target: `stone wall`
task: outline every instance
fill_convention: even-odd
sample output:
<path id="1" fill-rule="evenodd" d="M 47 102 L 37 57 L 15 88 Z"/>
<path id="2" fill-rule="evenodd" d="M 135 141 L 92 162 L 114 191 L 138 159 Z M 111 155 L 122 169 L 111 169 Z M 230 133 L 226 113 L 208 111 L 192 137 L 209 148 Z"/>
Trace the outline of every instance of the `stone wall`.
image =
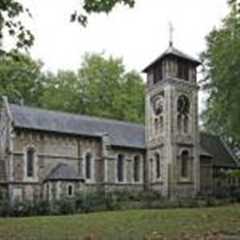
<path id="1" fill-rule="evenodd" d="M 9 167 L 11 159 L 10 158 L 8 153 L 11 151 L 12 145 L 12 140 L 11 142 L 12 134 L 12 126 L 11 128 L 12 121 L 10 115 L 9 110 L 6 104 L 2 104 L 0 108 L 1 112 L 0 113 L 0 134 L 1 132 L 0 139 L 0 182 L 4 183 L 8 181 L 9 179 L 9 171 L 10 171 Z"/>
<path id="2" fill-rule="evenodd" d="M 146 126 L 147 162 L 148 175 L 147 179 L 149 188 L 159 192 L 164 196 L 172 197 L 177 196 L 193 196 L 200 191 L 200 181 L 200 165 L 199 161 L 200 149 L 199 137 L 198 116 L 198 87 L 193 73 L 194 69 L 191 69 L 191 76 L 189 81 L 175 78 L 171 73 L 167 74 L 162 80 L 154 84 L 148 84 L 146 91 Z M 188 116 L 188 132 L 179 131 L 177 123 L 178 119 L 178 108 L 177 104 L 179 96 L 185 96 L 189 99 L 190 105 Z M 187 179 L 181 179 L 180 174 L 181 165 L 180 158 L 180 153 L 185 150 L 188 151 L 189 155 Z M 161 160 L 161 177 L 157 180 L 155 176 L 156 172 L 155 155 L 157 152 L 160 156 Z M 154 99 L 159 98 L 161 97 L 162 106 L 160 114 L 156 114 L 154 111 Z M 161 131 L 157 129 L 155 120 L 159 118 L 160 115 L 163 119 L 163 126 L 161 126 Z"/>
<path id="3" fill-rule="evenodd" d="M 80 188 L 79 191 L 93 191 L 104 190 L 108 191 L 129 190 L 143 190 L 144 180 L 144 170 L 145 152 L 141 150 L 131 149 L 114 148 L 104 142 L 102 138 L 81 137 L 64 135 L 34 131 L 30 131 L 17 129 L 12 140 L 13 142 L 13 148 L 9 155 L 12 160 L 12 170 L 10 194 L 13 198 L 16 196 L 21 199 L 43 198 L 45 190 L 43 186 L 46 178 L 53 169 L 60 163 L 64 163 L 73 167 L 85 181 L 85 186 Z M 28 148 L 32 148 L 35 150 L 34 167 L 35 175 L 31 178 L 27 177 L 26 172 L 26 153 Z M 124 154 L 124 174 L 125 178 L 123 183 L 117 183 L 116 178 L 116 161 L 118 154 Z M 139 156 L 141 160 L 141 166 L 140 181 L 136 183 L 133 180 L 133 162 L 134 156 Z M 92 171 L 93 175 L 91 179 L 85 179 L 85 158 L 87 153 L 91 154 L 93 158 Z M 54 187 L 55 184 L 50 185 Z"/>
<path id="4" fill-rule="evenodd" d="M 82 192 L 86 191 L 84 184 L 80 181 L 47 181 L 49 182 L 45 182 L 43 186 L 44 191 L 43 192 L 43 198 L 49 200 L 59 200 L 65 198 L 71 198 Z M 71 195 L 70 192 L 69 187 L 70 189 L 71 187 Z"/>
<path id="5" fill-rule="evenodd" d="M 100 139 L 70 136 L 32 131 L 16 130 L 13 142 L 13 150 L 10 154 L 13 159 L 12 183 L 13 182 L 12 188 L 18 184 L 18 188 L 23 189 L 23 196 L 28 196 L 24 193 L 33 191 L 34 193 L 39 191 L 39 186 L 41 186 L 48 175 L 59 163 L 64 163 L 71 166 L 79 173 L 81 177 L 85 178 L 84 165 L 83 161 L 87 152 L 90 152 L 93 156 L 93 167 L 92 171 L 94 175 L 88 184 L 94 184 L 101 179 L 103 174 L 102 167 L 103 162 L 101 158 L 102 145 Z M 33 148 L 35 151 L 34 167 L 35 175 L 32 179 L 26 176 L 26 152 L 29 147 Z M 21 193 L 21 190 L 17 191 Z M 39 196 L 44 193 L 40 193 Z M 32 188 L 32 190 L 28 189 Z"/>
<path id="6" fill-rule="evenodd" d="M 105 179 L 104 183 L 106 192 L 107 191 L 120 191 L 124 190 L 129 191 L 135 191 L 143 190 L 144 186 L 145 178 L 145 150 L 130 149 L 118 147 L 110 147 L 109 145 L 108 149 L 107 156 L 105 156 L 105 161 L 106 165 L 105 170 Z M 117 163 L 118 155 L 122 154 L 124 161 L 124 181 L 122 182 L 118 182 L 117 179 Z M 140 181 L 136 182 L 134 181 L 133 172 L 133 165 L 134 157 L 135 157 L 138 156 L 140 160 Z"/>

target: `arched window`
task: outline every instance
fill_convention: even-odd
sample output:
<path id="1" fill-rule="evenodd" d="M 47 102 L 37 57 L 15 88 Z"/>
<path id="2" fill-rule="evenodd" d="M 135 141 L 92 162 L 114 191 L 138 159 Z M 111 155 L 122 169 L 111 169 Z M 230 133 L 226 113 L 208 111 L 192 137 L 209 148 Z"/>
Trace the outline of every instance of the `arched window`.
<path id="1" fill-rule="evenodd" d="M 177 105 L 177 109 L 179 114 L 181 114 L 185 115 L 189 113 L 190 107 L 190 102 L 187 96 L 183 95 L 182 95 L 178 98 Z"/>
<path id="2" fill-rule="evenodd" d="M 182 119 L 181 114 L 178 114 L 177 119 L 177 126 L 178 132 L 181 132 L 182 130 Z"/>
<path id="3" fill-rule="evenodd" d="M 161 165 L 160 156 L 157 152 L 155 155 L 156 165 L 156 178 L 160 178 L 161 176 Z"/>
<path id="4" fill-rule="evenodd" d="M 35 150 L 33 148 L 29 148 L 27 151 L 26 156 L 26 173 L 27 177 L 33 177 L 34 175 L 34 166 Z"/>
<path id="5" fill-rule="evenodd" d="M 67 191 L 68 196 L 71 196 L 69 197 L 73 196 L 73 186 L 71 185 L 69 185 Z"/>
<path id="6" fill-rule="evenodd" d="M 119 156 L 118 154 L 117 165 L 117 178 L 118 182 L 123 182 L 124 180 L 124 156 L 120 154 Z"/>
<path id="7" fill-rule="evenodd" d="M 134 158 L 133 169 L 134 173 L 133 171 L 134 180 L 135 182 L 139 182 L 140 180 L 140 158 L 139 156 L 135 156 Z"/>
<path id="8" fill-rule="evenodd" d="M 181 177 L 183 178 L 187 178 L 188 176 L 189 168 L 188 170 L 189 162 L 189 152 L 185 150 L 185 151 L 182 152 L 181 157 Z"/>
<path id="9" fill-rule="evenodd" d="M 187 115 L 185 116 L 184 117 L 184 133 L 188 133 L 189 127 L 189 119 Z"/>
<path id="10" fill-rule="evenodd" d="M 158 118 L 155 118 L 154 123 L 154 129 L 155 127 L 154 131 L 155 129 L 155 134 L 159 133 L 158 132 L 159 126 Z"/>
<path id="11" fill-rule="evenodd" d="M 160 124 L 160 132 L 162 132 L 164 127 L 164 120 L 163 116 L 160 116 L 159 121 L 160 121 L 159 126 Z"/>
<path id="12" fill-rule="evenodd" d="M 92 155 L 89 153 L 86 154 L 85 165 L 85 173 L 86 179 L 91 179 L 92 175 L 92 170 L 91 172 L 92 168 Z"/>
<path id="13" fill-rule="evenodd" d="M 177 127 L 179 132 L 182 133 L 182 132 L 186 134 L 187 133 L 189 132 L 189 118 L 190 106 L 190 102 L 187 96 L 183 95 L 182 95 L 178 98 L 177 105 L 177 109 L 178 113 L 177 120 Z"/>

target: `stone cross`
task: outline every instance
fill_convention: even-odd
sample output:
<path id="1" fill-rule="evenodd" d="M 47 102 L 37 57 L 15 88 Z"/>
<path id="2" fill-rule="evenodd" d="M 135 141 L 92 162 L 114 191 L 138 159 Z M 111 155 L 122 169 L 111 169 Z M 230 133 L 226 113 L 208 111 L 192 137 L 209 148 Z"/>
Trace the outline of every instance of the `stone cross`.
<path id="1" fill-rule="evenodd" d="M 174 28 L 172 22 L 169 22 L 169 45 L 172 46 L 173 46 L 173 36 Z"/>

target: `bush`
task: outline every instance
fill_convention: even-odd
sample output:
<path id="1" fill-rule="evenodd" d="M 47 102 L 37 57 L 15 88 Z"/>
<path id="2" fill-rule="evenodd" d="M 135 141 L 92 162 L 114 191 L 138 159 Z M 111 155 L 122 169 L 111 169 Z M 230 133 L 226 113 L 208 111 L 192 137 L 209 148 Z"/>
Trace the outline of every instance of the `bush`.
<path id="1" fill-rule="evenodd" d="M 35 201 L 34 204 L 34 208 L 36 215 L 50 215 L 51 213 L 51 206 L 49 201 L 45 200 L 38 200 L 40 201 Z"/>
<path id="2" fill-rule="evenodd" d="M 105 204 L 106 210 L 111 210 L 109 211 L 116 210 L 117 210 L 121 208 L 120 203 L 120 202 L 117 198 L 113 193 L 106 193 L 105 196 Z"/>
<path id="3" fill-rule="evenodd" d="M 55 213 L 57 215 L 63 215 L 72 214 L 76 213 L 76 208 L 75 199 L 63 198 L 60 200 L 54 201 L 53 204 L 53 213 Z"/>
<path id="4" fill-rule="evenodd" d="M 15 201 L 12 205 L 12 209 L 10 213 L 10 215 L 15 217 L 19 217 L 32 216 L 37 214 L 34 214 L 34 210 L 33 203 L 32 201 Z"/>
<path id="5" fill-rule="evenodd" d="M 17 201 L 11 204 L 7 199 L 0 201 L 0 216 L 4 217 L 11 216 L 18 217 L 38 215 L 59 215 L 81 213 L 85 213 L 108 210 L 143 209 L 155 209 L 178 208 L 208 207 L 219 206 L 231 203 L 235 199 L 240 200 L 240 190 L 236 189 L 232 192 L 232 198 L 226 198 L 218 199 L 212 196 L 193 198 L 178 198 L 174 200 L 170 200 L 166 198 L 161 197 L 159 193 L 153 192 L 106 192 L 108 193 L 100 192 L 87 192 L 79 194 L 74 198 L 63 198 L 59 200 L 50 201 L 25 201 L 23 202 Z"/>
<path id="6" fill-rule="evenodd" d="M 104 196 L 105 195 L 94 192 L 86 192 L 88 193 L 83 193 L 78 195 L 75 200 L 76 202 L 76 208 L 78 212 L 82 212 L 87 213 L 95 211 L 97 211 L 100 207 L 101 205 L 103 208 L 104 204 Z"/>
<path id="7" fill-rule="evenodd" d="M 8 200 L 6 199 L 2 199 L 0 202 L 0 217 L 7 217 L 11 215 L 11 207 Z"/>

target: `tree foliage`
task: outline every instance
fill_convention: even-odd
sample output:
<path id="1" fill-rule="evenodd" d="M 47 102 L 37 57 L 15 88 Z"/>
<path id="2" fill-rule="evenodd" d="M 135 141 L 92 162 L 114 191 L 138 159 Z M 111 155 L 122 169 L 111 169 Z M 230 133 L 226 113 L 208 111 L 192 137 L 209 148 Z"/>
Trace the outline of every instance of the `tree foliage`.
<path id="1" fill-rule="evenodd" d="M 28 47 L 32 45 L 34 40 L 33 34 L 29 31 L 19 19 L 19 17 L 25 14 L 29 16 L 31 16 L 31 15 L 28 9 L 23 6 L 20 2 L 21 1 L 13 0 L 0 0 L 0 44 L 6 36 L 7 35 L 12 36 L 16 42 L 16 46 L 19 48 Z M 1 48 L 1 44 L 0 46 L 0 50 L 3 51 Z"/>
<path id="2" fill-rule="evenodd" d="M 38 97 L 40 94 L 42 85 L 41 72 L 42 63 L 35 61 L 28 55 L 25 55 L 13 52 L 8 55 L 3 55 L 0 59 L 0 96 L 6 95 L 12 103 L 13 102 L 18 103 L 23 100 L 26 104 L 31 105 L 38 105 Z"/>
<path id="3" fill-rule="evenodd" d="M 60 71 L 56 74 L 49 72 L 46 73 L 42 71 L 42 62 L 33 60 L 29 55 L 21 54 L 18 52 L 12 52 L 8 55 L 3 55 L 0 59 L 0 95 L 8 96 L 10 102 L 18 104 L 22 102 L 27 105 L 36 106 L 54 110 L 111 118 L 136 122 L 143 122 L 144 118 L 144 84 L 142 79 L 139 74 L 133 71 L 127 72 L 121 59 L 111 57 L 107 58 L 100 54 L 85 54 L 82 65 L 77 72 L 71 71 Z"/>
<path id="4" fill-rule="evenodd" d="M 41 107 L 50 109 L 76 113 L 80 112 L 79 108 L 83 109 L 80 103 L 80 87 L 79 80 L 75 72 L 69 71 L 64 71 L 60 70 L 56 75 L 50 72 L 44 75 L 44 85 L 42 93 L 40 97 L 40 103 Z"/>
<path id="5" fill-rule="evenodd" d="M 34 37 L 30 30 L 26 28 L 22 22 L 20 17 L 27 14 L 30 18 L 31 16 L 30 10 L 24 7 L 20 0 L 0 0 L 0 43 L 7 35 L 11 37 L 15 40 L 17 48 L 26 48 L 32 46 L 34 41 Z M 128 5 L 126 6 L 133 7 L 136 0 L 81 0 L 80 3 L 79 10 L 74 11 L 71 15 L 69 12 L 71 22 L 78 22 L 85 27 L 87 24 L 89 14 L 90 15 L 93 13 L 109 13 L 116 5 L 121 4 Z M 0 45 L 0 53 L 4 51 L 1 48 L 1 43 Z"/>
<path id="6" fill-rule="evenodd" d="M 112 118 L 142 123 L 144 119 L 144 84 L 142 78 L 135 71 L 127 72 L 125 69 L 121 59 L 115 59 L 112 57 L 106 58 L 102 55 L 96 54 L 85 54 L 82 65 L 77 73 L 69 71 L 61 71 L 56 74 L 49 74 L 46 76 L 48 84 L 46 86 L 40 101 L 43 107 L 77 113 L 92 115 L 102 117 Z"/>
<path id="7" fill-rule="evenodd" d="M 204 83 L 204 88 L 208 91 L 209 95 L 206 112 L 203 114 L 203 118 L 205 125 L 208 130 L 226 137 L 232 144 L 240 143 L 240 66 L 240 27 L 239 2 L 232 0 L 229 4 L 231 11 L 223 21 L 221 27 L 213 29 L 206 38 L 207 42 L 207 49 L 202 55 L 204 66 L 203 72 L 205 76 Z"/>
<path id="8" fill-rule="evenodd" d="M 107 14 L 112 11 L 115 6 L 119 4 L 123 4 L 129 6 L 129 7 L 133 7 L 135 3 L 135 0 L 86 0 L 82 1 L 81 7 L 79 11 L 75 11 L 71 16 L 71 20 L 72 22 L 76 21 L 83 25 L 85 27 L 88 21 L 88 16 L 93 13 L 107 13 Z"/>

